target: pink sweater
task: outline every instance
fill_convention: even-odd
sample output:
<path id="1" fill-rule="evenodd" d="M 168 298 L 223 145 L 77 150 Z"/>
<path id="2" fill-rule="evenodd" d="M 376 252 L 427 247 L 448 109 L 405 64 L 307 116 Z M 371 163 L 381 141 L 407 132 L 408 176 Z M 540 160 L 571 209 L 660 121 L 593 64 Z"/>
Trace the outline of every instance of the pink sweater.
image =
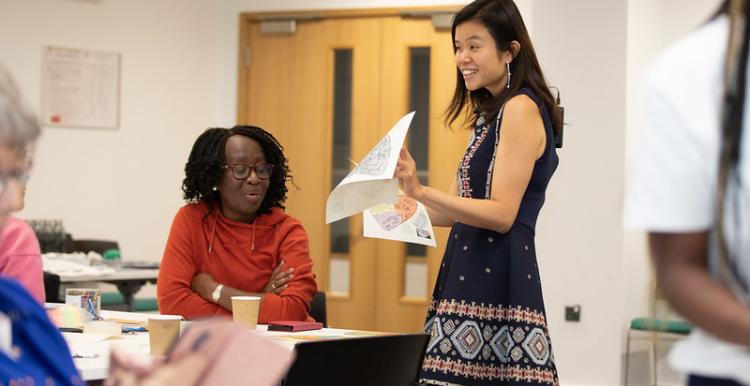
<path id="1" fill-rule="evenodd" d="M 0 232 L 0 275 L 6 277 L 13 278 L 20 282 L 29 293 L 43 305 L 45 298 L 41 256 L 39 243 L 32 228 L 23 220 L 10 216 Z"/>

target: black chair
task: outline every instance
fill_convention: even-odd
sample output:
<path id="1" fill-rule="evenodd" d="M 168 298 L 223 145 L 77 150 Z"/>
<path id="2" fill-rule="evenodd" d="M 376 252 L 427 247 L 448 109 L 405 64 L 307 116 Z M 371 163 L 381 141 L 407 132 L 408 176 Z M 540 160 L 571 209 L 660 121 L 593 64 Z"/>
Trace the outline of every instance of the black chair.
<path id="1" fill-rule="evenodd" d="M 87 253 L 91 251 L 101 254 L 105 251 L 111 249 L 119 249 L 119 245 L 116 241 L 108 240 L 82 239 L 75 239 L 73 242 L 75 251 Z"/>
<path id="2" fill-rule="evenodd" d="M 43 271 L 43 279 L 45 291 L 45 302 L 54 303 L 61 303 L 63 302 L 60 298 L 59 294 L 60 290 L 60 276 L 49 272 Z"/>
<path id="3" fill-rule="evenodd" d="M 65 253 L 71 253 L 75 251 L 75 244 L 71 234 L 69 233 L 65 233 L 62 252 Z"/>
<path id="4" fill-rule="evenodd" d="M 295 346 L 296 358 L 282 384 L 283 386 L 409 386 L 417 384 L 419 371 L 430 335 L 424 334 L 404 334 L 397 335 L 325 340 L 299 343 Z"/>
<path id="5" fill-rule="evenodd" d="M 322 323 L 324 327 L 328 327 L 327 323 L 326 300 L 326 296 L 325 292 L 321 291 L 317 291 L 313 297 L 311 302 L 310 315 L 314 319 L 318 322 Z"/>

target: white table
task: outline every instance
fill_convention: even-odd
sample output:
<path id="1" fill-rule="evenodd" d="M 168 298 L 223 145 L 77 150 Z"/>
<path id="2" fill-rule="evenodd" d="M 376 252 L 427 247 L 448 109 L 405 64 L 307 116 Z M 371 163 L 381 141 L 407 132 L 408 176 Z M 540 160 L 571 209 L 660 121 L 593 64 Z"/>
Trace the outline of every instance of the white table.
<path id="1" fill-rule="evenodd" d="M 109 366 L 109 357 L 111 348 L 117 346 L 148 358 L 150 351 L 148 332 L 123 334 L 118 338 L 112 338 L 102 335 L 74 333 L 63 333 L 73 355 L 85 356 L 91 358 L 75 358 L 74 362 L 84 380 L 89 381 L 101 380 L 106 378 Z M 313 331 L 295 332 L 287 332 L 267 331 L 267 325 L 258 325 L 257 331 L 292 351 L 295 345 L 302 342 L 330 339 L 342 339 L 369 336 L 380 336 L 384 333 L 328 328 Z M 145 323 L 151 314 L 112 311 L 102 310 L 102 317 L 106 320 L 131 321 L 135 323 Z M 201 322 L 183 322 L 183 327 L 193 323 Z"/>

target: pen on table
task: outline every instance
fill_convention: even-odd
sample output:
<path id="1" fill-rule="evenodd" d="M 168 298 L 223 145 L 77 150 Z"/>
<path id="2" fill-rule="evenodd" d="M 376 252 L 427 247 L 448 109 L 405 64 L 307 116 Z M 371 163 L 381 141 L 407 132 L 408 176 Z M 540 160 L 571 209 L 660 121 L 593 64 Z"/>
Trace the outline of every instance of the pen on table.
<path id="1" fill-rule="evenodd" d="M 77 359 L 87 359 L 98 358 L 100 354 L 96 353 L 88 353 L 84 352 L 82 353 L 74 353 L 72 356 L 72 358 Z"/>
<path id="2" fill-rule="evenodd" d="M 209 333 L 207 332 L 203 332 L 193 343 L 191 346 L 192 351 L 198 351 L 198 350 L 205 342 L 208 338 L 209 337 Z"/>

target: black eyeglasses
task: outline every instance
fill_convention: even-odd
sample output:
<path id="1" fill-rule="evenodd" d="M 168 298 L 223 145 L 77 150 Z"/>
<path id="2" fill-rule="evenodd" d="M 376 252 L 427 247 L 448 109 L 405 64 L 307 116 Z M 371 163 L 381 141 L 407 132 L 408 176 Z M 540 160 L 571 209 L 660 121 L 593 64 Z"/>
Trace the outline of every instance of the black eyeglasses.
<path id="1" fill-rule="evenodd" d="M 16 180 L 20 185 L 25 185 L 29 178 L 29 169 L 23 169 L 21 170 L 17 170 L 5 175 L 0 175 L 0 193 L 3 193 L 12 179 Z"/>
<path id="2" fill-rule="evenodd" d="M 234 177 L 239 180 L 244 180 L 250 177 L 252 171 L 254 170 L 256 175 L 259 179 L 264 180 L 270 178 L 273 172 L 274 166 L 273 164 L 263 164 L 252 166 L 244 164 L 235 164 L 233 165 L 224 165 L 223 168 L 224 169 L 230 168 Z"/>

